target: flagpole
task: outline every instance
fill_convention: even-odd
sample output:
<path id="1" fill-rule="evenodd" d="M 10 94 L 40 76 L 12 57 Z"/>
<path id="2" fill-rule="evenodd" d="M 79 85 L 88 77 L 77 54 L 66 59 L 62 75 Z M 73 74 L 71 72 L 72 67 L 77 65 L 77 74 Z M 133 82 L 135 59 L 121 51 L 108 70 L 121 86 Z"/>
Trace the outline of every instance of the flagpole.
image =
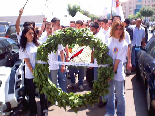
<path id="1" fill-rule="evenodd" d="M 112 7 L 111 5 L 111 10 L 110 19 L 112 19 Z"/>
<path id="2" fill-rule="evenodd" d="M 27 0 L 23 7 L 23 9 L 24 9 L 28 1 L 29 0 Z"/>

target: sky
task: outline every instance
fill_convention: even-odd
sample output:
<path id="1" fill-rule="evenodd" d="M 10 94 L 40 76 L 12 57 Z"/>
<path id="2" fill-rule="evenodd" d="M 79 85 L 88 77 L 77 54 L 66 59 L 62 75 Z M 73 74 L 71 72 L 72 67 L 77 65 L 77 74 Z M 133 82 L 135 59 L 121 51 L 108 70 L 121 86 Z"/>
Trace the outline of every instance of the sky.
<path id="1" fill-rule="evenodd" d="M 46 0 L 43 0 L 28 0 L 27 4 L 26 5 L 24 10 L 23 15 L 51 15 L 53 11 L 53 15 L 59 16 L 57 15 L 67 14 L 67 4 L 75 4 L 80 5 L 81 8 L 85 10 L 87 10 L 91 13 L 98 15 L 102 15 L 108 10 L 104 10 L 110 8 L 111 0 L 47 0 L 48 1 L 47 3 Z M 0 15 L 1 16 L 18 16 L 19 12 L 19 10 L 23 7 L 27 0 L 5 0 L 1 0 Z M 122 1 L 127 1 L 125 0 L 119 0 Z M 46 2 L 47 4 L 49 4 L 45 6 Z"/>

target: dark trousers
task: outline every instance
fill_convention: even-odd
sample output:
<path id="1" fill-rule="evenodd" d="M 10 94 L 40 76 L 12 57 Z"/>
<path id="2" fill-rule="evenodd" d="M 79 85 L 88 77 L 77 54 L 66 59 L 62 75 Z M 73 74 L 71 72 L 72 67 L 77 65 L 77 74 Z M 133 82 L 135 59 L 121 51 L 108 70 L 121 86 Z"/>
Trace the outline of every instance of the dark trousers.
<path id="1" fill-rule="evenodd" d="M 26 79 L 26 86 L 27 94 L 29 97 L 29 103 L 30 115 L 37 114 L 37 107 L 35 99 L 35 94 L 36 86 L 34 82 L 33 83 L 33 79 Z M 47 100 L 45 96 L 45 94 L 40 94 L 40 100 L 41 110 L 41 114 L 43 114 L 43 110 L 47 109 L 48 108 L 47 105 Z"/>

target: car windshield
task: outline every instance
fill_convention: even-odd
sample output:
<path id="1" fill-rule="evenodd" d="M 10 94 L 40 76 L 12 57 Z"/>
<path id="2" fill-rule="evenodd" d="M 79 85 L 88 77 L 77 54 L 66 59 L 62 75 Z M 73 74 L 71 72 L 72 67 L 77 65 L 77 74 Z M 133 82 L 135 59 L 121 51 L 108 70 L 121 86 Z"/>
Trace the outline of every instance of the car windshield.
<path id="1" fill-rule="evenodd" d="M 11 25 L 8 29 L 6 33 L 8 34 L 6 35 L 10 35 L 16 33 L 16 30 L 15 25 Z M 22 31 L 23 30 L 23 26 L 21 24 L 20 26 L 20 30 Z"/>
<path id="2" fill-rule="evenodd" d="M 0 33 L 1 33 L 5 32 L 5 28 L 3 24 L 2 26 L 0 23 Z"/>
<path id="3" fill-rule="evenodd" d="M 19 47 L 17 43 L 13 40 L 9 38 L 6 40 L 11 44 L 12 48 L 12 52 L 13 51 L 17 53 L 19 52 Z"/>
<path id="4" fill-rule="evenodd" d="M 0 42 L 0 66 L 12 67 L 16 61 L 17 61 L 19 56 L 18 55 L 19 51 L 19 47 L 17 43 L 13 40 L 9 38 L 5 38 L 7 39 L 2 39 Z"/>

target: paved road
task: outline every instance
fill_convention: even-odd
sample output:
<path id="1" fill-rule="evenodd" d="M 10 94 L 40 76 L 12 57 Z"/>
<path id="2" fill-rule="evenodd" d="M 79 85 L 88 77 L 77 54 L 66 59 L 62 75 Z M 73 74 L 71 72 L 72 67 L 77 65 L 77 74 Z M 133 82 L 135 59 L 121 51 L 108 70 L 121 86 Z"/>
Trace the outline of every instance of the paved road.
<path id="1" fill-rule="evenodd" d="M 126 101 L 126 116 L 148 116 L 147 113 L 146 103 L 144 89 L 140 82 L 136 80 L 136 78 L 135 74 L 131 74 L 131 75 L 126 77 L 126 85 L 125 89 L 126 95 L 125 93 Z M 106 108 L 98 108 L 96 103 L 94 106 L 89 106 L 89 104 L 87 108 L 80 108 L 80 109 L 77 114 L 73 112 L 73 111 L 69 109 L 69 106 L 66 111 L 62 108 L 60 108 L 54 105 L 49 107 L 48 110 L 49 110 L 48 115 L 51 116 L 104 116 L 104 115 L 106 112 Z M 85 87 L 85 91 L 78 91 L 80 90 L 76 88 L 72 91 L 74 92 L 83 94 L 84 93 L 91 90 L 88 86 L 86 80 L 84 86 Z M 19 111 L 19 116 L 28 116 L 29 112 L 21 111 L 20 113 Z M 40 111 L 39 103 L 39 99 L 37 99 L 38 112 L 39 114 L 38 116 L 40 116 L 40 115 L 39 111 Z M 70 81 L 68 78 L 68 82 Z M 72 90 L 67 90 L 70 91 Z"/>

